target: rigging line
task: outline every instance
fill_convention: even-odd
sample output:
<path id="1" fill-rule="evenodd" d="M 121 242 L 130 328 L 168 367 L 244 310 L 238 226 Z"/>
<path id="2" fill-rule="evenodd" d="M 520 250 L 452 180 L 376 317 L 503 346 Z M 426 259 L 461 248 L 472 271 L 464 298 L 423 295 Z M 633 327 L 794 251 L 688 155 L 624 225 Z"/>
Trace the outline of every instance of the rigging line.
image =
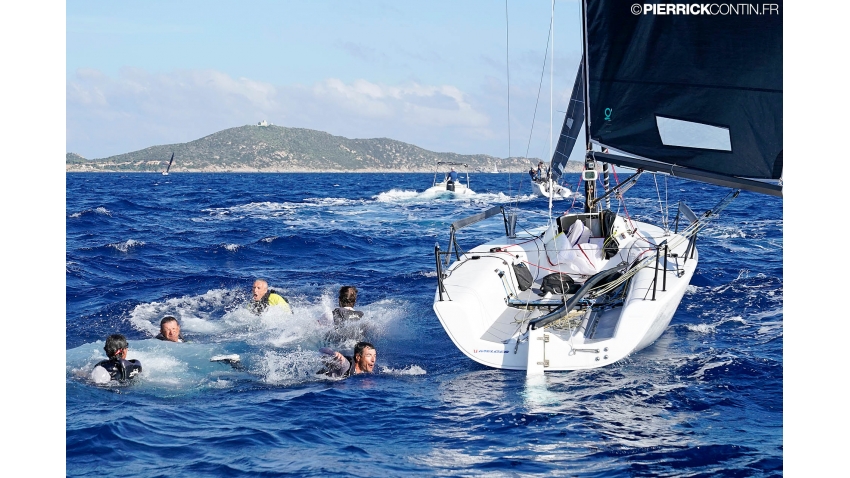
<path id="1" fill-rule="evenodd" d="M 670 212 L 669 199 L 669 188 L 668 177 L 665 176 L 665 202 L 664 200 L 665 205 L 664 226 L 665 231 L 669 231 L 669 216 Z"/>
<path id="2" fill-rule="evenodd" d="M 668 242 L 669 248 L 674 249 L 678 247 L 693 236 L 706 227 L 715 219 L 719 216 L 719 212 L 725 209 L 733 201 L 735 197 L 731 192 L 719 202 L 714 208 L 710 210 L 711 214 L 701 216 L 697 224 L 691 224 L 674 239 Z M 655 251 L 639 261 L 635 260 L 635 266 L 625 273 L 619 278 L 598 288 L 594 288 L 590 293 L 593 297 L 597 297 L 612 290 L 633 276 L 640 270 L 654 263 L 655 256 L 659 255 L 660 251 L 656 249 Z M 651 248 L 641 252 L 638 257 L 651 251 Z"/>
<path id="3" fill-rule="evenodd" d="M 653 175 L 654 182 L 656 189 L 657 197 L 659 205 L 660 211 L 660 215 L 662 223 L 663 228 L 665 232 L 668 230 L 665 219 L 663 202 L 660 197 L 660 189 L 657 180 L 657 176 Z"/>
<path id="4" fill-rule="evenodd" d="M 539 104 L 539 100 L 542 89 L 542 83 L 545 73 L 546 61 L 548 56 L 549 44 L 552 35 L 553 19 L 550 17 L 550 26 L 547 38 L 546 50 L 544 54 L 544 60 L 541 72 L 541 75 L 538 88 L 538 92 L 535 105 L 527 147 L 524 158 L 525 157 L 527 160 L 530 149 L 530 143 L 532 138 L 534 126 L 536 118 L 536 114 Z M 517 208 L 519 201 L 517 197 Z M 517 195 L 519 197 L 519 190 Z M 523 178 L 519 181 L 522 182 Z"/>

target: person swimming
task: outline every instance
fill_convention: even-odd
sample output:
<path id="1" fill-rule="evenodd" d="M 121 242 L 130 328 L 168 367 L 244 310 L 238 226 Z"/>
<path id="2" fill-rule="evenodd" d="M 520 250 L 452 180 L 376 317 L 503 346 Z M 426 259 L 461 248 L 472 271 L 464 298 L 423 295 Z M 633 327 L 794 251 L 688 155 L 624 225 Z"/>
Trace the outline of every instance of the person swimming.
<path id="1" fill-rule="evenodd" d="M 160 333 L 155 338 L 160 340 L 183 343 L 184 339 L 180 330 L 180 326 L 176 318 L 172 316 L 166 316 L 161 320 L 160 327 Z"/>
<path id="2" fill-rule="evenodd" d="M 109 358 L 98 363 L 94 368 L 91 374 L 91 378 L 95 383 L 104 384 L 114 380 L 115 381 L 123 382 L 134 378 L 142 372 L 142 366 L 140 360 L 126 360 L 129 345 L 124 335 L 120 334 L 112 334 L 106 339 L 104 350 Z"/>
<path id="3" fill-rule="evenodd" d="M 376 348 L 370 343 L 366 342 L 358 342 L 354 348 L 354 353 L 352 357 L 344 356 L 341 353 L 327 347 L 320 349 L 320 352 L 329 357 L 325 359 L 325 367 L 316 374 L 323 374 L 333 378 L 346 378 L 354 374 L 367 373 L 372 373 L 376 362 L 377 354 Z"/>
<path id="4" fill-rule="evenodd" d="M 364 315 L 362 311 L 357 311 L 352 308 L 356 305 L 357 293 L 357 289 L 353 286 L 344 286 L 340 288 L 338 302 L 339 306 L 332 311 L 332 315 L 334 326 L 338 327 L 343 325 L 348 321 L 353 321 L 361 319 Z"/>
<path id="5" fill-rule="evenodd" d="M 353 310 L 356 303 L 358 290 L 353 286 L 342 286 L 339 291 L 338 307 L 332 311 L 331 316 L 333 323 L 333 329 L 328 332 L 325 337 L 325 342 L 333 344 L 340 344 L 347 340 L 351 340 L 360 341 L 365 340 L 367 335 L 371 335 L 371 331 L 365 321 L 361 321 L 364 315 L 363 311 Z"/>
<path id="6" fill-rule="evenodd" d="M 252 303 L 248 306 L 252 312 L 259 315 L 263 312 L 270 306 L 276 306 L 283 307 L 287 312 L 292 313 L 290 306 L 287 300 L 274 290 L 269 289 L 267 281 L 263 279 L 256 279 L 252 288 Z"/>

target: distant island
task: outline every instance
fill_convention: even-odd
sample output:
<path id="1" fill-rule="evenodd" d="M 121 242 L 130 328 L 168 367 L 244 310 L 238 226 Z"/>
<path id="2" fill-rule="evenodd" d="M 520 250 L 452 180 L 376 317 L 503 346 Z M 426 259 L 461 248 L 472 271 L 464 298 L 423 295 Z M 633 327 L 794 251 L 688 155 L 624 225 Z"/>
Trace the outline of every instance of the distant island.
<path id="1" fill-rule="evenodd" d="M 434 172 L 436 163 L 442 161 L 468 164 L 470 172 L 491 172 L 496 168 L 501 172 L 524 172 L 541 160 L 537 158 L 500 158 L 487 155 L 468 155 L 434 152 L 406 143 L 386 138 L 364 139 L 351 139 L 310 129 L 282 127 L 263 123 L 226 129 L 190 142 L 153 146 L 141 150 L 99 159 L 87 159 L 70 151 L 66 155 L 66 172 L 158 172 L 164 170 L 173 152 L 175 160 L 169 172 L 414 172 Z M 569 162 L 567 171 L 581 171 L 580 162 Z"/>

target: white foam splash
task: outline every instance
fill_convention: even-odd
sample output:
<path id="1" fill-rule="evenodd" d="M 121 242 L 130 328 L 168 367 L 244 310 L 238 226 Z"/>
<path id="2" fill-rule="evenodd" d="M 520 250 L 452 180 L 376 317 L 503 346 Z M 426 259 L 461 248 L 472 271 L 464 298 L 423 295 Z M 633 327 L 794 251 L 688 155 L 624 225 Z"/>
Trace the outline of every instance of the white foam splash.
<path id="1" fill-rule="evenodd" d="M 417 365 L 411 365 L 401 369 L 395 369 L 388 367 L 380 367 L 380 372 L 382 373 L 394 375 L 423 375 L 427 373 L 424 369 Z"/>
<path id="2" fill-rule="evenodd" d="M 112 216 L 111 212 L 107 209 L 103 207 L 98 207 L 94 209 L 86 209 L 86 210 L 74 213 L 69 216 L 71 218 L 78 218 L 85 214 L 89 213 L 102 214 L 100 215 Z"/>
<path id="3" fill-rule="evenodd" d="M 691 331 L 703 334 L 708 334 L 716 332 L 716 325 L 704 324 L 685 324 L 686 328 Z"/>
<path id="4" fill-rule="evenodd" d="M 240 220 L 246 218 L 274 218 L 293 215 L 298 205 L 295 203 L 281 203 L 264 201 L 266 202 L 253 202 L 245 204 L 222 208 L 212 208 L 202 209 L 202 212 L 207 213 L 207 218 L 196 218 L 195 221 L 221 220 L 225 221 L 236 220 Z"/>
<path id="5" fill-rule="evenodd" d="M 244 302 L 247 298 L 247 293 L 241 290 L 235 290 L 215 289 L 198 296 L 186 296 L 168 299 L 163 302 L 156 301 L 137 305 L 130 313 L 129 321 L 137 329 L 152 337 L 159 333 L 159 323 L 164 316 L 171 315 L 178 319 L 183 335 L 194 334 L 220 339 L 219 335 L 228 333 L 227 324 L 217 317 L 223 315 L 227 309 L 235 308 L 240 302 Z M 246 314 L 255 317 L 250 311 L 245 310 Z"/>
<path id="6" fill-rule="evenodd" d="M 227 250 L 233 252 L 237 251 L 241 246 L 237 244 L 227 243 L 229 244 L 223 244 L 223 247 Z"/>
<path id="7" fill-rule="evenodd" d="M 690 377 L 696 379 L 703 379 L 706 372 L 715 368 L 727 366 L 733 364 L 734 356 L 727 354 L 727 355 L 715 357 L 711 362 L 705 364 L 697 370 L 690 374 Z"/>
<path id="8" fill-rule="evenodd" d="M 140 382 L 150 387 L 172 390 L 188 390 L 199 387 L 227 387 L 236 382 L 226 375 L 236 373 L 248 374 L 265 383 L 285 385 L 323 379 L 315 374 L 323 365 L 319 349 L 329 345 L 346 355 L 351 355 L 355 344 L 361 337 L 336 338 L 334 343 L 328 342 L 328 333 L 334 330 L 331 312 L 336 305 L 339 285 L 329 285 L 312 301 L 273 285 L 276 290 L 283 291 L 289 299 L 293 314 L 280 307 L 271 307 L 258 316 L 247 308 L 249 297 L 246 289 L 215 289 L 201 295 L 180 297 L 136 305 L 130 313 L 129 323 L 150 338 L 159 333 L 159 322 L 166 315 L 176 316 L 187 343 L 175 343 L 153 339 L 130 340 L 130 358 L 139 358 L 144 366 Z M 380 347 L 380 341 L 390 327 L 404 316 L 408 303 L 397 300 L 383 300 L 355 307 L 365 315 L 356 325 L 368 328 L 367 339 Z M 87 380 L 94 365 L 104 358 L 103 341 L 68 351 L 69 372 L 80 379 Z M 208 362 L 212 356 L 238 354 L 244 369 L 236 370 L 225 364 Z M 425 373 L 420 367 L 414 365 L 396 370 L 387 369 L 387 373 L 414 375 Z"/>
<path id="9" fill-rule="evenodd" d="M 783 322 L 767 322 L 762 324 L 757 331 L 757 335 L 774 335 L 777 333 L 782 334 L 783 328 Z"/>
<path id="10" fill-rule="evenodd" d="M 130 239 L 121 243 L 117 243 L 109 244 L 108 247 L 112 247 L 119 251 L 124 253 L 128 252 L 131 248 L 138 247 L 145 245 L 145 241 L 139 241 Z"/>
<path id="11" fill-rule="evenodd" d="M 699 333 L 706 334 L 715 333 L 718 327 L 731 322 L 746 325 L 747 321 L 740 316 L 729 317 L 720 319 L 717 323 L 711 324 L 685 324 L 685 326 L 688 330 Z"/>
<path id="12" fill-rule="evenodd" d="M 260 367 L 263 380 L 267 383 L 280 385 L 301 382 L 308 380 L 314 380 L 318 378 L 316 372 L 322 368 L 323 363 L 319 354 L 313 351 L 298 350 L 284 353 L 268 351 L 263 354 Z"/>
<path id="13" fill-rule="evenodd" d="M 420 196 L 420 193 L 414 190 L 405 190 L 391 189 L 390 191 L 384 192 L 372 197 L 374 199 L 378 202 L 386 203 L 391 202 L 409 201 Z"/>

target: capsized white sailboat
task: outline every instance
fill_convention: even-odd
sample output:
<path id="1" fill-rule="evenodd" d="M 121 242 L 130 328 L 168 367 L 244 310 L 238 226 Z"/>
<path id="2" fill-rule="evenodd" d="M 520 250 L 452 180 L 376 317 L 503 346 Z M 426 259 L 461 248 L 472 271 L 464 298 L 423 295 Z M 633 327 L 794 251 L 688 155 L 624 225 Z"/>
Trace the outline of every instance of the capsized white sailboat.
<path id="1" fill-rule="evenodd" d="M 612 364 L 654 343 L 669 325 L 699 262 L 696 237 L 742 190 L 782 196 L 782 15 L 713 16 L 633 14 L 628 3 L 582 0 L 583 54 L 556 154 L 569 155 L 582 122 L 587 124 L 583 179 L 585 200 L 584 211 L 552 217 L 541 225 L 516 228 L 521 213 L 498 206 L 452 223 L 446 251 L 436 244 L 437 287 L 432 308 L 454 344 L 470 359 L 493 368 L 523 370 L 530 376 L 550 371 L 590 369 Z M 713 208 L 698 216 L 681 202 L 674 223 L 668 228 L 633 219 L 625 213 L 626 192 L 642 174 L 670 174 L 731 189 Z M 504 220 L 505 234 L 465 251 L 458 244 L 458 230 L 497 215 Z M 618 184 L 608 185 L 608 163 L 636 169 L 636 173 Z M 553 170 L 563 170 L 558 157 L 553 157 Z M 613 211 L 602 206 L 607 202 L 620 203 Z M 607 147 L 614 153 L 598 152 Z"/>

